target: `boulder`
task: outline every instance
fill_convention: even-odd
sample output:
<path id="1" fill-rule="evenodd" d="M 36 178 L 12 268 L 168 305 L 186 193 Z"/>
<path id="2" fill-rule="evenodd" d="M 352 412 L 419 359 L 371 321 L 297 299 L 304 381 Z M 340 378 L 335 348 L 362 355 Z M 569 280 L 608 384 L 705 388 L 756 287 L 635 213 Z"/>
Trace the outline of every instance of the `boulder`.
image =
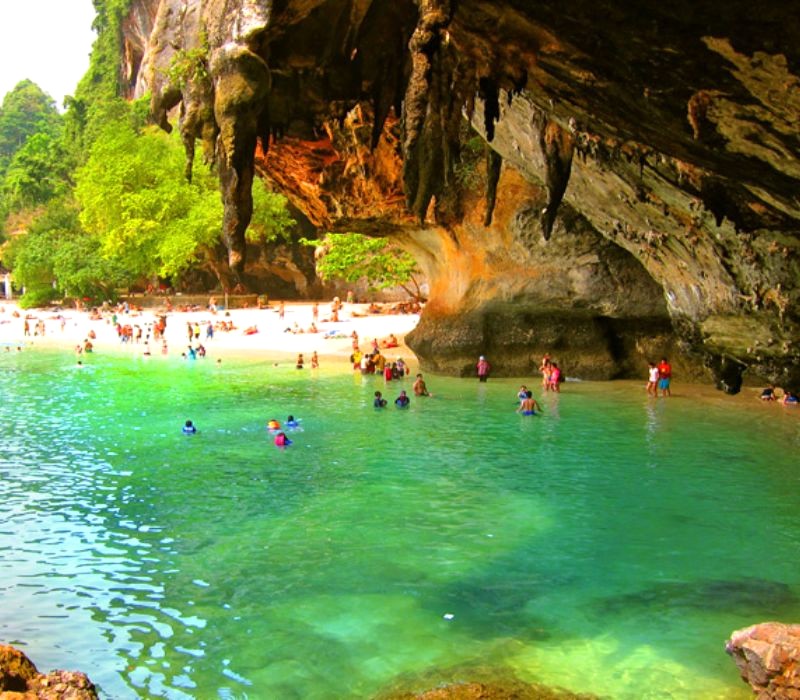
<path id="1" fill-rule="evenodd" d="M 768 622 L 758 624 L 733 632 L 730 639 L 726 642 L 726 652 L 732 656 L 744 681 L 748 683 L 757 694 L 758 700 L 800 700 L 800 624 L 785 624 L 777 622 Z"/>
<path id="2" fill-rule="evenodd" d="M 98 694 L 93 684 L 84 673 L 58 670 L 45 674 L 39 673 L 35 666 L 24 653 L 9 645 L 0 645 L 0 700 L 98 700 Z"/>

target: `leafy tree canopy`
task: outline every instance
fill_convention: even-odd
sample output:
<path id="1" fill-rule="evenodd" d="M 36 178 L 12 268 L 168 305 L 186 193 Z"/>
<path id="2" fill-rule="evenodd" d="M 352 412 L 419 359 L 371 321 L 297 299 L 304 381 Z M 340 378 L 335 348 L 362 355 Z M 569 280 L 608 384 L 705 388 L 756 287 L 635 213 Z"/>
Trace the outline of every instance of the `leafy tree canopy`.
<path id="1" fill-rule="evenodd" d="M 124 274 L 118 265 L 102 257 L 98 242 L 81 229 L 76 206 L 60 199 L 52 203 L 30 227 L 27 233 L 12 239 L 3 259 L 12 266 L 17 283 L 26 287 L 25 298 L 34 303 L 48 301 L 56 296 L 85 297 L 100 299 L 113 297 L 115 288 L 124 281 Z"/>
<path id="2" fill-rule="evenodd" d="M 353 233 L 340 234 L 328 233 L 322 240 L 303 239 L 305 244 L 317 246 L 317 272 L 322 279 L 339 279 L 352 283 L 364 280 L 373 288 L 384 289 L 395 286 L 400 286 L 416 299 L 421 299 L 421 292 L 417 278 L 420 273 L 413 256 L 386 238 L 375 238 Z"/>
<path id="3" fill-rule="evenodd" d="M 184 153 L 178 134 L 168 135 L 152 126 L 138 132 L 129 121 L 117 121 L 109 124 L 95 142 L 87 163 L 77 171 L 75 194 L 81 206 L 80 220 L 85 229 L 99 241 L 102 253 L 106 258 L 117 261 L 128 270 L 132 279 L 154 277 L 175 278 L 193 264 L 206 264 L 215 269 L 223 212 L 216 176 L 198 159 L 194 163 L 191 183 L 184 178 Z M 293 222 L 286 212 L 284 198 L 265 191 L 261 183 L 256 182 L 254 197 L 254 216 L 249 238 L 270 240 L 284 233 Z"/>
<path id="4" fill-rule="evenodd" d="M 13 157 L 25 144 L 28 138 L 36 133 L 44 133 L 55 134 L 60 127 L 61 117 L 56 108 L 54 100 L 30 80 L 23 80 L 17 84 L 13 90 L 6 95 L 0 108 L 0 177 L 4 173 Z"/>

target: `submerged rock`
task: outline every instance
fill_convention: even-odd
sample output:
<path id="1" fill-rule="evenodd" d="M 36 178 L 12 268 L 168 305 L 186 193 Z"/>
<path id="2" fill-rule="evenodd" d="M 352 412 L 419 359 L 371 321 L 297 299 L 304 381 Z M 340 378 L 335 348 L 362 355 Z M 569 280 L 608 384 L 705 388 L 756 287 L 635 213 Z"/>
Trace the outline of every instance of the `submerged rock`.
<path id="1" fill-rule="evenodd" d="M 46 674 L 39 673 L 35 666 L 24 653 L 11 646 L 0 644 L 0 700 L 98 700 L 98 695 L 94 686 L 87 676 L 81 672 L 55 670 Z"/>
<path id="2" fill-rule="evenodd" d="M 758 695 L 759 700 L 800 700 L 800 624 L 785 624 L 777 622 L 767 622 L 758 624 L 733 632 L 730 639 L 726 642 L 726 652 L 732 656 L 744 681 L 748 683 Z"/>
<path id="3" fill-rule="evenodd" d="M 584 694 L 580 695 L 536 685 L 528 684 L 517 681 L 495 683 L 471 682 L 456 683 L 420 692 L 410 692 L 387 695 L 382 695 L 379 700 L 592 700 L 593 696 Z"/>

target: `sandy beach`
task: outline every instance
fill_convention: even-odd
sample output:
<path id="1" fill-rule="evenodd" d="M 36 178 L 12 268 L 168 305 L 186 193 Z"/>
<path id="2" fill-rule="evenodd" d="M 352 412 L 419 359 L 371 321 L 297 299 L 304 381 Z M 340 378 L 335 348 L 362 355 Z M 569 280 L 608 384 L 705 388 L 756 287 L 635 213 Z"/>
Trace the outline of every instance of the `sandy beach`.
<path id="1" fill-rule="evenodd" d="M 146 336 L 151 335 L 149 350 L 153 357 L 163 356 L 162 341 L 152 339 L 152 327 L 160 314 L 167 317 L 165 336 L 168 356 L 180 356 L 189 347 L 188 324 L 200 326 L 200 339 L 192 341 L 193 347 L 202 342 L 209 358 L 218 359 L 247 356 L 265 357 L 280 362 L 295 363 L 298 353 L 303 353 L 307 367 L 315 350 L 322 362 L 346 365 L 353 350 L 352 332 L 356 331 L 361 350 L 371 349 L 373 339 L 377 339 L 387 359 L 396 360 L 399 356 L 416 367 L 416 358 L 404 344 L 405 335 L 418 324 L 419 314 L 367 314 L 367 304 L 344 304 L 337 322 L 324 321 L 330 316 L 330 302 L 319 302 L 318 333 L 307 333 L 313 322 L 313 302 L 286 302 L 284 318 L 280 318 L 277 302 L 267 309 L 233 309 L 227 312 L 142 310 L 115 314 L 119 323 L 142 329 L 142 338 L 139 342 L 121 343 L 110 311 L 93 318 L 89 311 L 45 309 L 22 310 L 14 302 L 0 302 L 0 351 L 35 348 L 63 348 L 74 352 L 90 338 L 96 353 L 119 352 L 136 355 L 146 354 Z M 222 321 L 233 324 L 233 330 L 225 331 L 215 329 L 213 338 L 206 338 L 208 322 L 216 326 Z M 385 349 L 382 344 L 393 333 L 399 342 L 399 347 Z M 37 329 L 39 322 L 44 322 L 44 335 Z M 25 319 L 29 324 L 29 335 L 25 335 Z"/>

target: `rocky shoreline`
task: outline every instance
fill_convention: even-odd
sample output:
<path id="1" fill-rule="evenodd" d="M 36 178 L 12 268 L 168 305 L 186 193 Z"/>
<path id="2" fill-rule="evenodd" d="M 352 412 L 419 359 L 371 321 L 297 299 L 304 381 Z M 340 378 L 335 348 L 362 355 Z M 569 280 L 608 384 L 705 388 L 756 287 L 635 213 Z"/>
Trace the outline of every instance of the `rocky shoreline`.
<path id="1" fill-rule="evenodd" d="M 84 672 L 55 670 L 45 674 L 39 672 L 31 660 L 20 650 L 8 645 L 0 645 L 0 700 L 98 700 L 99 696 L 94 685 Z"/>

